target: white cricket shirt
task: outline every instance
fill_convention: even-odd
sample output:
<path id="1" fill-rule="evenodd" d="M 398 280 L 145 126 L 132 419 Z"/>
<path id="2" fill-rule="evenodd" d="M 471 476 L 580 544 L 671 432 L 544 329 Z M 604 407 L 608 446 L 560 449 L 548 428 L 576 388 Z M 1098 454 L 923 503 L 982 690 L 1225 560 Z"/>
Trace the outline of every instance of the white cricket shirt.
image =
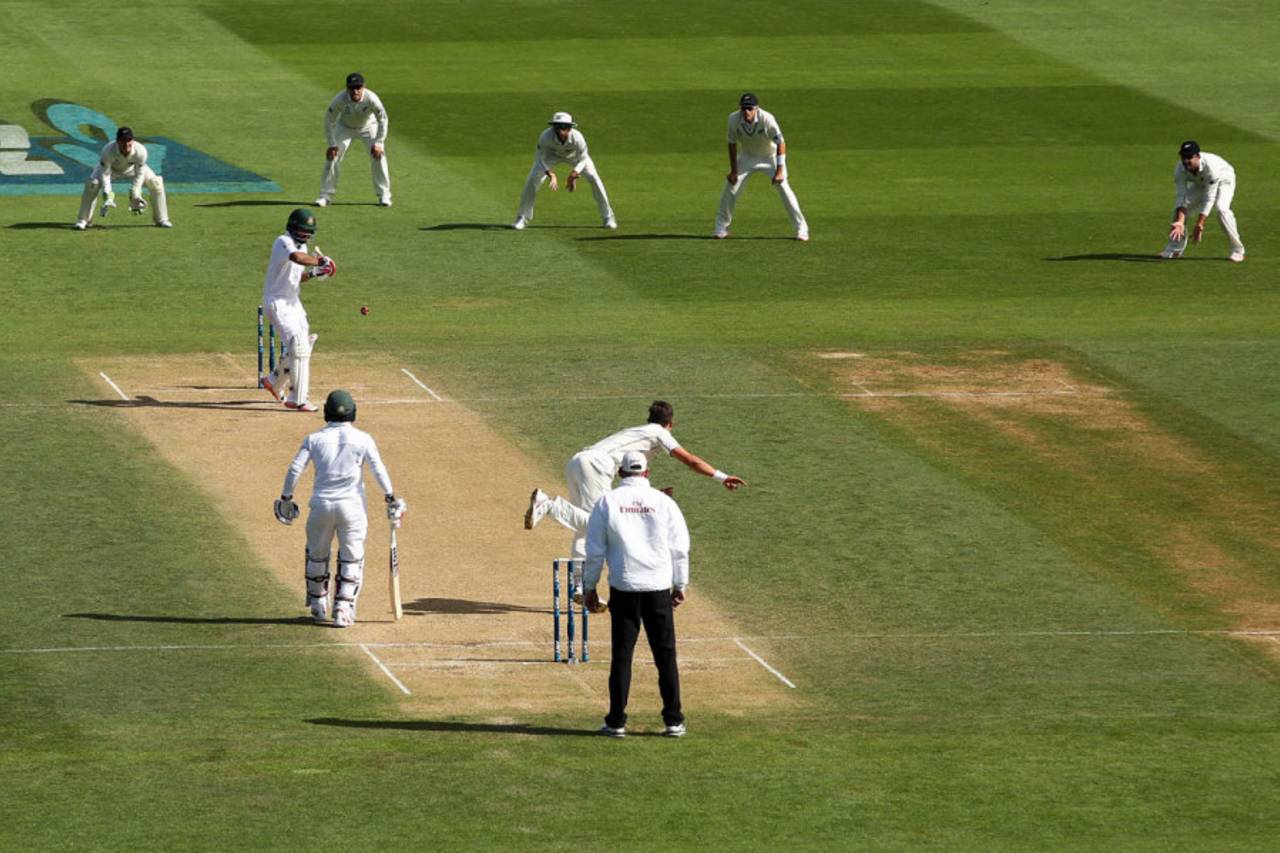
<path id="1" fill-rule="evenodd" d="M 385 144 L 389 124 L 387 113 L 379 97 L 371 90 L 365 88 L 361 100 L 357 102 L 352 100 L 346 88 L 333 98 L 326 113 L 325 124 L 326 139 L 329 147 L 336 147 L 338 143 L 335 133 L 338 123 L 350 129 L 359 130 L 376 127 L 373 141 L 378 144 Z"/>
<path id="2" fill-rule="evenodd" d="M 135 196 L 140 193 L 143 176 L 143 168 L 147 164 L 148 154 L 146 147 L 134 140 L 130 152 L 127 156 L 120 153 L 117 142 L 110 142 L 102 148 L 95 176 L 101 179 L 103 192 L 112 192 L 111 182 L 113 178 L 119 179 L 128 178 L 132 180 L 130 193 Z"/>
<path id="3" fill-rule="evenodd" d="M 298 480 L 309 461 L 314 465 L 315 475 L 311 501 L 353 498 L 364 499 L 363 465 L 367 464 L 385 494 L 393 493 L 391 482 L 373 437 L 346 422 L 329 422 L 323 428 L 306 436 L 288 468 L 281 495 L 293 495 Z"/>
<path id="4" fill-rule="evenodd" d="M 546 172 L 559 163 L 570 163 L 573 170 L 580 170 L 588 157 L 588 146 L 582 133 L 576 129 L 571 129 L 566 141 L 562 143 L 554 127 L 548 127 L 540 134 L 537 144 L 535 159 L 538 170 Z"/>
<path id="5" fill-rule="evenodd" d="M 597 502 L 590 515 L 586 535 L 586 558 L 584 564 L 584 589 L 593 589 L 599 582 L 604 564 L 607 559 L 610 588 L 632 592 L 645 592 L 687 587 L 689 578 L 689 534 L 683 514 L 675 501 L 653 487 L 645 476 L 629 476 Z"/>
<path id="6" fill-rule="evenodd" d="M 776 153 L 777 147 L 785 142 L 784 138 L 777 121 L 773 115 L 761 108 L 757 108 L 755 121 L 747 123 L 740 110 L 732 113 L 728 116 L 727 141 L 737 145 L 739 153 L 762 159 L 772 158 Z"/>
<path id="7" fill-rule="evenodd" d="M 643 425 L 627 428 L 611 435 L 584 449 L 584 452 L 608 456 L 612 461 L 612 468 L 615 472 L 624 454 L 630 451 L 640 451 L 650 460 L 660 447 L 668 454 L 681 446 L 667 428 L 658 424 L 648 423 Z"/>
<path id="8" fill-rule="evenodd" d="M 1212 210 L 1218 184 L 1225 181 L 1235 182 L 1235 173 L 1233 167 L 1223 157 L 1207 152 L 1200 152 L 1200 172 L 1192 174 L 1181 161 L 1175 166 L 1174 179 L 1177 194 L 1175 206 L 1188 209 L 1188 200 L 1193 199 L 1200 203 L 1199 214 L 1207 214 Z"/>
<path id="9" fill-rule="evenodd" d="M 263 300 L 264 306 L 278 299 L 300 301 L 300 289 L 304 266 L 290 260 L 290 255 L 296 252 L 307 253 L 307 244 L 297 242 L 289 233 L 278 236 L 273 245 L 264 281 Z"/>

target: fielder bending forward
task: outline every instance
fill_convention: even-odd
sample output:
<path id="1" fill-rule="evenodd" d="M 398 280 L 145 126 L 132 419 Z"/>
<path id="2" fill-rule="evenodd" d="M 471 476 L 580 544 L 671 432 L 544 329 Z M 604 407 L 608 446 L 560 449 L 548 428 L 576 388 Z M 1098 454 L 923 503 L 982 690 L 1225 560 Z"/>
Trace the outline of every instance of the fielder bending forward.
<path id="1" fill-rule="evenodd" d="M 116 140 L 102 147 L 98 163 L 84 187 L 78 217 L 73 227 L 77 230 L 86 230 L 92 221 L 99 192 L 103 198 L 101 216 L 106 217 L 116 206 L 112 180 L 130 179 L 129 208 L 133 215 L 142 215 L 148 203 L 141 195 L 144 184 L 150 192 L 153 220 L 157 227 L 170 228 L 164 182 L 147 164 L 148 154 L 146 147 L 135 141 L 131 127 L 120 127 L 116 133 Z"/>
<path id="2" fill-rule="evenodd" d="M 716 239 L 727 238 L 732 220 L 737 196 L 752 173 L 759 172 L 770 175 L 772 183 L 777 188 L 785 209 L 794 226 L 797 240 L 805 241 L 809 240 L 809 228 L 788 181 L 786 165 L 786 143 L 776 117 L 759 107 L 757 97 L 751 93 L 744 93 L 740 98 L 739 109 L 728 117 L 727 139 L 730 168 L 721 197 L 713 234 Z"/>
<path id="3" fill-rule="evenodd" d="M 1247 252 L 1240 238 L 1231 204 L 1234 196 L 1236 175 L 1233 167 L 1224 158 L 1208 152 L 1201 152 L 1199 144 L 1193 140 L 1187 140 L 1179 147 L 1180 163 L 1175 167 L 1174 180 L 1176 189 L 1175 208 L 1167 245 L 1158 256 L 1165 259 L 1178 259 L 1186 250 L 1188 239 L 1199 244 L 1201 240 L 1208 214 L 1216 208 L 1220 225 L 1230 241 L 1231 252 L 1228 260 L 1238 263 L 1244 261 Z M 1189 234 L 1186 221 L 1189 211 L 1194 208 L 1197 214 L 1196 222 Z"/>
<path id="4" fill-rule="evenodd" d="M 385 147 L 389 124 L 386 109 L 377 94 L 365 88 L 363 75 L 354 71 L 346 77 L 346 88 L 332 99 L 325 116 L 326 161 L 322 175 L 320 194 L 315 203 L 319 207 L 327 206 L 336 193 L 343 159 L 353 140 L 358 138 L 368 149 L 371 159 L 371 174 L 379 206 L 388 207 L 392 205 L 388 164 Z"/>
<path id="5" fill-rule="evenodd" d="M 334 627 L 347 628 L 355 621 L 356 606 L 363 576 L 364 546 L 368 525 L 362 467 L 367 464 L 385 494 L 386 512 L 391 523 L 398 527 L 407 503 L 394 495 L 391 481 L 372 436 L 354 427 L 357 406 L 349 393 L 341 389 L 329 393 L 324 406 L 325 427 L 307 436 L 287 470 L 280 498 L 275 501 L 274 510 L 277 520 L 288 526 L 299 516 L 299 507 L 293 499 L 294 490 L 309 460 L 314 467 L 314 482 L 306 525 L 307 537 L 305 571 L 308 609 L 316 622 L 327 620 L 330 551 L 335 533 L 339 544 L 336 579 L 336 592 L 332 616 Z"/>
<path id="6" fill-rule="evenodd" d="M 289 409 L 307 412 L 316 412 L 316 407 L 308 402 L 309 388 L 309 358 L 317 336 L 310 334 L 307 316 L 300 299 L 301 284 L 309 280 L 327 278 L 337 271 L 334 262 L 319 252 L 309 253 L 307 243 L 314 236 L 317 226 L 314 214 L 306 208 L 298 208 L 291 212 L 286 225 L 286 231 L 274 241 L 265 280 L 262 303 L 267 320 L 275 327 L 283 346 L 282 356 L 276 368 L 263 378 L 263 387 Z"/>
<path id="7" fill-rule="evenodd" d="M 625 429 L 605 438 L 575 454 L 566 465 L 566 477 L 570 498 L 551 497 L 539 488 L 533 491 L 525 518 L 525 529 L 531 529 L 548 514 L 572 532 L 571 557 L 586 556 L 586 532 L 591 511 L 602 496 L 609 492 L 613 479 L 625 454 L 635 450 L 650 459 L 660 448 L 693 470 L 713 478 L 732 492 L 746 484 L 742 479 L 719 470 L 682 447 L 673 436 L 674 416 L 672 405 L 664 401 L 656 401 L 649 406 L 648 423 Z M 581 587 L 574 590 L 574 601 L 581 601 Z"/>
<path id="8" fill-rule="evenodd" d="M 556 112 L 538 139 L 533 166 L 526 180 L 519 203 L 518 215 L 512 226 L 515 230 L 523 230 L 533 218 L 536 193 L 544 181 L 552 191 L 557 191 L 559 186 L 553 167 L 561 163 L 571 163 L 571 169 L 566 180 L 566 190 L 573 192 L 580 176 L 586 179 L 591 188 L 604 229 L 617 229 L 617 223 L 603 183 L 588 152 L 587 142 L 568 112 Z"/>

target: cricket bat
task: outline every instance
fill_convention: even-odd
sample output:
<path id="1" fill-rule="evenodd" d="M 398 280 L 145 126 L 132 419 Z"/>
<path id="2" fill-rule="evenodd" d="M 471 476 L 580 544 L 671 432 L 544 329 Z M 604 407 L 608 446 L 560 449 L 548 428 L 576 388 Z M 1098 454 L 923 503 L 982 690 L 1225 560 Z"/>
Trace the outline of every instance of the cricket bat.
<path id="1" fill-rule="evenodd" d="M 390 528 L 389 573 L 389 585 L 390 603 L 396 621 L 400 620 L 403 614 L 399 576 L 398 553 L 396 533 L 396 528 L 393 524 Z"/>

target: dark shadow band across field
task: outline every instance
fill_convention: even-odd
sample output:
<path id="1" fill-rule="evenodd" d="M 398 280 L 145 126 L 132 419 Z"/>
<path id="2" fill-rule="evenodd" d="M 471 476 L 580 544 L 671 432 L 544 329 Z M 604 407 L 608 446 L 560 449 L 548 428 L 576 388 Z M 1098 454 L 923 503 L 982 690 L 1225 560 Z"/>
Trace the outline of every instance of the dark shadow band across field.
<path id="1" fill-rule="evenodd" d="M 1046 261 L 1056 262 L 1071 261 L 1107 261 L 1157 263 L 1169 262 L 1170 259 L 1161 258 L 1156 255 L 1148 254 L 1115 252 L 1107 253 L 1089 253 L 1045 258 Z M 1188 258 L 1184 257 L 1177 261 L 1227 261 L 1227 258 L 1203 257 Z"/>
<path id="2" fill-rule="evenodd" d="M 196 401 L 163 401 L 144 395 L 128 399 L 73 399 L 66 402 L 75 405 L 121 409 L 150 408 L 242 411 L 268 413 L 280 413 L 296 415 L 296 412 L 275 404 L 258 399 L 252 400 L 235 400 L 202 402 Z"/>
<path id="3" fill-rule="evenodd" d="M 407 612 L 420 614 L 435 613 L 458 615 L 489 615 L 512 612 L 539 613 L 549 613 L 548 607 L 534 607 L 503 602 L 479 601 L 451 598 L 432 598 L 428 597 L 405 603 L 403 609 Z"/>
<path id="4" fill-rule="evenodd" d="M 474 723 L 450 721 L 420 720 L 364 720 L 333 718 L 310 718 L 306 722 L 316 725 L 379 730 L 401 730 L 423 732 L 462 733 L 485 733 L 519 735 L 584 737 L 603 737 L 597 730 L 534 725 L 518 723 Z M 658 732 L 647 733 L 658 737 Z"/>
<path id="5" fill-rule="evenodd" d="M 316 624 L 312 618 L 303 616 L 293 617 L 197 617 L 154 615 L 121 614 L 94 612 L 65 613 L 62 618 L 82 619 L 113 622 L 166 623 L 177 624 L 251 625 L 301 625 L 312 626 Z"/>

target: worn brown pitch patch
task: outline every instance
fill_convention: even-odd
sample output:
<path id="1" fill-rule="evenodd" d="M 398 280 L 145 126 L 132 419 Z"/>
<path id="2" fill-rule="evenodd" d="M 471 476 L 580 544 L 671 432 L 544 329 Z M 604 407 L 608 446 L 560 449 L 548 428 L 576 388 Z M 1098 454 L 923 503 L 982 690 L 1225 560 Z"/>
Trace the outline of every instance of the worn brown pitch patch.
<path id="1" fill-rule="evenodd" d="M 573 667 L 551 664 L 551 560 L 567 548 L 570 533 L 549 520 L 532 532 L 523 530 L 523 515 L 533 486 L 559 492 L 563 484 L 493 431 L 478 414 L 450 400 L 450 389 L 435 384 L 429 369 L 376 357 L 321 352 L 313 360 L 313 399 L 321 402 L 332 387 L 348 388 L 358 403 L 358 426 L 375 436 L 397 491 L 410 505 L 399 539 L 404 619 L 393 622 L 387 601 L 388 531 L 376 482 L 366 481 L 371 511 L 365 579 L 355 626 L 344 631 L 299 624 L 297 641 L 364 643 L 413 694 L 402 700 L 416 714 L 462 714 L 501 718 L 553 711 L 580 711 L 587 722 L 597 720 L 607 706 L 609 615 L 590 617 L 592 663 Z M 287 618 L 303 615 L 304 527 L 280 527 L 271 513 L 287 466 L 304 435 L 323 426 L 321 415 L 289 412 L 257 388 L 251 360 L 223 354 L 151 358 L 126 357 L 85 360 L 81 366 L 98 385 L 104 371 L 130 400 L 103 386 L 105 416 L 122 418 L 147 438 L 163 459 L 193 480 L 242 531 L 258 557 L 287 588 L 297 590 L 297 606 L 274 615 Z M 733 714 L 794 703 L 795 695 L 745 653 L 732 639 L 742 633 L 712 600 L 698 594 L 696 561 L 690 601 L 678 611 L 682 684 L 689 714 L 712 710 Z M 643 642 L 638 650 L 631 708 L 641 726 L 661 708 Z M 780 662 L 786 639 L 747 639 L 753 650 Z M 372 676 L 395 688 L 361 649 L 336 650 L 365 660 Z M 445 400 L 436 400 L 402 372 L 404 366 Z M 312 477 L 308 471 L 297 496 L 304 509 Z M 265 603 L 259 617 L 273 615 Z"/>
<path id="2" fill-rule="evenodd" d="M 815 353 L 817 366 L 834 377 L 842 396 L 859 409 L 881 416 L 928 449 L 983 477 L 993 469 L 1016 477 L 1016 466 L 1052 473 L 1054 483 L 1070 485 L 1054 498 L 1072 501 L 1099 516 L 1139 508 L 1141 522 L 1130 529 L 1128 546 L 1152 556 L 1170 569 L 1171 577 L 1211 604 L 1237 630 L 1280 628 L 1280 589 L 1274 567 L 1280 564 L 1280 506 L 1242 470 L 1215 458 L 1187 438 L 1156 423 L 1121 389 L 1053 359 L 992 349 L 929 354 L 908 351 Z M 1280 644 L 1264 643 L 1266 649 L 1280 658 Z M 1072 531 L 1086 537 L 1090 529 Z"/>

